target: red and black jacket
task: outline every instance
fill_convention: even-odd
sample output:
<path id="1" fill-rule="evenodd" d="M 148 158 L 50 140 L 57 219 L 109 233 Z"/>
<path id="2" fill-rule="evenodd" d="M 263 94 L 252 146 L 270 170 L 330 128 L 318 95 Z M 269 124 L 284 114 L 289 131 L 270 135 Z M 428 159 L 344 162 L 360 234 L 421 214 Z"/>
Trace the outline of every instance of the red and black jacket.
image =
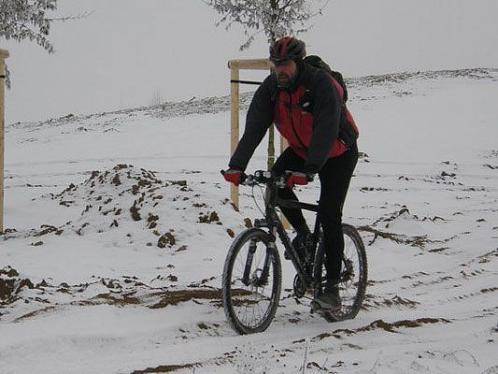
<path id="1" fill-rule="evenodd" d="M 305 161 L 305 172 L 317 173 L 329 157 L 337 157 L 347 151 L 350 146 L 354 144 L 358 135 L 358 130 L 351 114 L 346 107 L 343 98 L 344 93 L 342 87 L 326 72 L 304 63 L 298 63 L 298 75 L 293 85 L 288 89 L 278 89 L 275 74 L 269 75 L 255 93 L 247 114 L 245 131 L 229 163 L 229 167 L 241 170 L 245 170 L 250 159 L 271 124 L 275 123 L 278 130 L 288 142 L 290 147 Z"/>

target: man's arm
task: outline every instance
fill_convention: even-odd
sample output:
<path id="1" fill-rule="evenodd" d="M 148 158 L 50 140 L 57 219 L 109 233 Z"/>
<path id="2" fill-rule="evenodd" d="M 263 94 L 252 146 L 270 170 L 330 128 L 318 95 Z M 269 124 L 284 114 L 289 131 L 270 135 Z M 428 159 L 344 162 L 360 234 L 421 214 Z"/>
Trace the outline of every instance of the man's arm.
<path id="1" fill-rule="evenodd" d="M 246 169 L 247 165 L 255 150 L 260 143 L 269 127 L 273 123 L 274 101 L 272 94 L 272 88 L 274 84 L 274 78 L 269 75 L 255 93 L 250 105 L 247 115 L 245 129 L 243 135 L 238 144 L 235 151 L 230 160 L 229 167 L 235 169 L 243 171 Z"/>
<path id="2" fill-rule="evenodd" d="M 308 173 L 317 173 L 325 163 L 332 148 L 338 137 L 341 112 L 341 99 L 330 77 L 324 71 L 318 71 L 315 76 L 312 84 L 313 98 L 313 133 L 304 170 Z"/>

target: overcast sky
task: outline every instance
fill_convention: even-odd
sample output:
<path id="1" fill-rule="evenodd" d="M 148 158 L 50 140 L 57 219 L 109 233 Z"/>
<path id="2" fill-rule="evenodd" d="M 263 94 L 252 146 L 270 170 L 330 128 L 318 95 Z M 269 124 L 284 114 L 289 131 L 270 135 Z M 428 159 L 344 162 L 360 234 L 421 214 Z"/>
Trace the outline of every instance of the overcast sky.
<path id="1" fill-rule="evenodd" d="M 59 0 L 59 14 L 71 15 L 94 11 L 88 18 L 54 25 L 51 36 L 57 52 L 51 55 L 31 43 L 19 44 L 0 40 L 0 48 L 8 48 L 11 54 L 8 63 L 13 76 L 13 87 L 6 95 L 6 122 L 40 120 L 68 114 L 91 113 L 152 104 L 158 96 L 164 101 L 170 101 L 229 94 L 227 61 L 231 59 L 266 57 L 268 48 L 264 36 L 260 36 L 248 51 L 240 54 L 238 47 L 245 39 L 240 28 L 228 32 L 222 27 L 216 28 L 217 14 L 200 0 Z M 475 67 L 498 67 L 498 0 L 332 0 L 323 15 L 313 19 L 314 28 L 300 37 L 307 42 L 309 53 L 319 54 L 347 77 L 390 72 Z"/>

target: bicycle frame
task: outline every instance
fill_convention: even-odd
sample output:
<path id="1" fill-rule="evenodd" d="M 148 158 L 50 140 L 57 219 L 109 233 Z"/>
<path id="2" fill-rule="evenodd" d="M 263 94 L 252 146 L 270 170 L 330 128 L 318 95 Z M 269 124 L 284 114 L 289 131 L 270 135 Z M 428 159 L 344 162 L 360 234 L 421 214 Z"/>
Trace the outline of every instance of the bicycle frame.
<path id="1" fill-rule="evenodd" d="M 310 288 L 314 284 L 313 275 L 306 272 L 304 261 L 300 258 L 296 249 L 293 245 L 276 211 L 276 207 L 307 210 L 318 213 L 319 206 L 315 204 L 304 203 L 299 201 L 282 199 L 278 197 L 277 189 L 281 186 L 275 181 L 274 177 L 264 177 L 262 172 L 258 179 L 262 179 L 266 183 L 265 204 L 265 221 L 255 220 L 255 227 L 267 227 L 272 240 L 275 243 L 277 234 L 289 256 L 299 278 L 306 289 Z M 318 243 L 320 226 L 318 215 L 317 214 L 313 232 L 313 249 L 316 249 Z M 263 275 L 268 272 L 269 259 L 267 256 L 265 263 L 261 280 L 265 279 Z M 247 264 L 252 263 L 252 254 L 249 250 Z M 250 281 L 244 277 L 245 281 Z M 256 172 L 255 176 L 259 175 Z"/>

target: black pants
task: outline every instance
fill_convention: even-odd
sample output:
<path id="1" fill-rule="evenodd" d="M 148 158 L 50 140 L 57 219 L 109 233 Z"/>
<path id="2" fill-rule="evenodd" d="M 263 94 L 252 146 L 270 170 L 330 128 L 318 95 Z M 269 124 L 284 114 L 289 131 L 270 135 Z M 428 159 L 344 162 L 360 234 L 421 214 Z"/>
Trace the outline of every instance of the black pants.
<path id="1" fill-rule="evenodd" d="M 323 229 L 326 257 L 327 278 L 332 282 L 338 281 L 340 275 L 344 248 L 344 240 L 342 230 L 342 210 L 353 172 L 358 160 L 358 150 L 356 144 L 340 157 L 329 158 L 320 171 L 319 176 L 321 187 L 318 216 Z M 303 172 L 305 160 L 301 158 L 289 147 L 278 158 L 273 168 L 273 172 L 278 176 L 287 170 Z M 307 225 L 301 210 L 297 209 L 282 208 L 283 213 L 294 228 L 299 232 Z M 292 189 L 285 188 L 278 191 L 279 197 L 283 199 L 299 200 Z"/>

